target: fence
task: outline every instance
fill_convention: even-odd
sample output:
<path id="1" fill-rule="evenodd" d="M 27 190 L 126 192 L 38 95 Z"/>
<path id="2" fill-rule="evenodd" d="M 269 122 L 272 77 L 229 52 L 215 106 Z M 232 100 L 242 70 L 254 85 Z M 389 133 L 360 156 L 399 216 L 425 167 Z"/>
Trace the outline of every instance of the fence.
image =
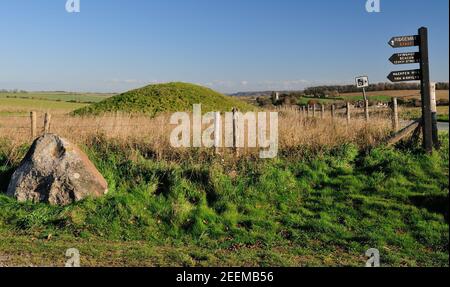
<path id="1" fill-rule="evenodd" d="M 352 107 L 351 103 L 347 102 L 346 103 L 344 108 L 338 109 L 337 104 L 328 105 L 320 104 L 304 105 L 297 108 L 292 106 L 286 107 L 285 106 L 277 107 L 276 111 L 296 111 L 304 117 L 308 117 L 324 119 L 328 116 L 327 113 L 329 113 L 329 116 L 333 119 L 341 117 L 345 117 L 349 124 L 355 115 L 361 117 L 361 113 L 366 121 L 370 121 L 371 110 L 369 106 L 369 101 L 365 101 L 364 106 L 362 112 L 359 112 L 357 108 Z M 392 127 L 394 131 L 398 131 L 400 126 L 399 121 L 399 111 L 398 107 L 397 98 L 392 98 L 389 109 L 382 108 L 378 108 L 372 109 L 372 113 L 376 115 L 377 114 L 388 112 L 392 120 Z"/>
<path id="2" fill-rule="evenodd" d="M 399 112 L 396 99 L 394 98 L 389 108 L 375 108 L 371 109 L 366 105 L 364 111 L 348 103 L 344 106 L 332 105 L 314 105 L 278 107 L 273 110 L 279 112 L 283 119 L 280 123 L 280 134 L 284 137 L 280 140 L 285 142 L 290 141 L 283 146 L 291 146 L 303 144 L 310 141 L 318 145 L 323 142 L 332 142 L 347 137 L 359 137 L 351 130 L 364 129 L 373 125 L 375 120 L 381 118 L 387 124 L 387 120 L 392 119 L 390 130 L 399 131 Z M 111 136 L 115 135 L 130 138 L 137 137 L 147 134 L 154 145 L 165 147 L 171 145 L 168 141 L 168 131 L 173 129 L 166 117 L 157 118 L 141 117 L 126 115 L 101 116 L 88 118 L 73 117 L 65 115 L 32 112 L 28 115 L 10 116 L 0 116 L 0 136 L 7 131 L 11 137 L 15 134 L 21 134 L 21 142 L 33 140 L 39 135 L 52 132 L 74 139 L 78 139 L 84 134 L 101 132 Z M 236 155 L 244 154 L 244 149 L 238 145 L 238 136 L 244 134 L 244 138 L 248 139 L 249 128 L 238 123 L 243 119 L 238 118 L 240 114 L 237 109 L 233 109 L 232 125 L 231 132 L 232 142 L 227 147 L 232 149 Z M 226 131 L 221 113 L 214 113 L 214 153 L 220 153 L 222 149 L 221 143 L 225 143 L 223 131 Z M 337 131 L 335 126 L 339 127 L 338 135 L 330 136 L 320 142 L 317 138 Z M 306 135 L 300 135 L 301 129 Z"/>

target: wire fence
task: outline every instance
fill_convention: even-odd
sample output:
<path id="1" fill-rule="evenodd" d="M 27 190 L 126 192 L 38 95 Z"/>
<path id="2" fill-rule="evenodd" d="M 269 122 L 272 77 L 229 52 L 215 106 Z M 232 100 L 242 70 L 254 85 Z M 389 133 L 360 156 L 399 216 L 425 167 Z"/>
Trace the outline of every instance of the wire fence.
<path id="1" fill-rule="evenodd" d="M 396 102 L 389 107 L 363 107 L 365 108 L 350 106 L 337 108 L 336 106 L 313 105 L 297 106 L 281 106 L 268 111 L 283 113 L 293 113 L 298 115 L 302 118 L 314 118 L 318 119 L 329 118 L 342 118 L 350 121 L 353 119 L 365 119 L 369 121 L 371 117 L 387 117 L 392 118 L 393 123 L 398 122 L 399 112 Z M 82 117 L 67 115 L 55 115 L 51 117 L 51 123 L 46 123 L 53 129 L 109 129 L 132 128 L 141 128 L 143 124 L 137 123 L 133 123 L 137 117 L 129 115 L 97 116 L 99 117 Z M 29 130 L 31 134 L 33 129 L 45 129 L 46 119 L 50 113 L 39 113 L 33 112 L 28 115 L 4 115 L 0 116 L 0 130 L 15 130 L 19 132 Z M 144 117 L 150 119 L 150 117 Z M 142 117 L 137 118 L 142 119 Z"/>

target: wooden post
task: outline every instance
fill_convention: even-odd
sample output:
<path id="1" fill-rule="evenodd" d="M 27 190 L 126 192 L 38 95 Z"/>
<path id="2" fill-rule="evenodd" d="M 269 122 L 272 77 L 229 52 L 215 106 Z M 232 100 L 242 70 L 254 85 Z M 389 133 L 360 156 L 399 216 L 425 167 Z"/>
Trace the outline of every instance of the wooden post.
<path id="1" fill-rule="evenodd" d="M 36 137 L 37 133 L 37 120 L 36 113 L 37 112 L 33 111 L 30 113 L 31 127 L 31 138 L 33 141 Z"/>
<path id="2" fill-rule="evenodd" d="M 239 156 L 238 139 L 238 117 L 238 110 L 237 108 L 233 108 L 232 113 L 233 111 L 233 144 L 234 152 L 236 156 Z"/>
<path id="3" fill-rule="evenodd" d="M 367 100 L 364 101 L 364 105 L 365 117 L 366 121 L 369 121 L 369 101 Z"/>
<path id="4" fill-rule="evenodd" d="M 312 107 L 312 115 L 314 119 L 316 115 L 316 104 L 313 104 Z"/>
<path id="5" fill-rule="evenodd" d="M 44 124 L 44 134 L 46 134 L 50 132 L 51 116 L 51 114 L 47 113 L 45 113 Z"/>
<path id="6" fill-rule="evenodd" d="M 331 116 L 334 120 L 335 116 L 336 106 L 333 104 L 331 107 Z"/>
<path id="7" fill-rule="evenodd" d="M 347 118 L 347 123 L 350 123 L 351 117 L 351 109 L 350 102 L 347 102 L 346 114 Z"/>
<path id="8" fill-rule="evenodd" d="M 367 101 L 368 100 L 365 89 L 364 87 L 362 88 L 363 92 L 363 97 L 364 101 Z"/>
<path id="9" fill-rule="evenodd" d="M 307 108 L 307 117 L 309 117 L 310 110 L 310 106 L 308 104 L 306 108 Z"/>
<path id="10" fill-rule="evenodd" d="M 323 104 L 321 104 L 321 119 L 324 119 L 325 115 L 325 105 Z"/>
<path id="11" fill-rule="evenodd" d="M 392 120 L 393 128 L 394 132 L 397 132 L 399 129 L 399 124 L 398 107 L 397 98 L 393 97 L 395 98 L 392 98 Z"/>
<path id="12" fill-rule="evenodd" d="M 439 135 L 438 131 L 437 120 L 437 112 L 436 91 L 436 82 L 435 84 L 434 82 L 430 84 L 430 92 L 431 104 L 432 124 L 432 132 L 433 144 L 435 148 L 436 149 L 440 149 Z"/>
<path id="13" fill-rule="evenodd" d="M 420 120 L 417 120 L 401 130 L 397 132 L 391 137 L 387 140 L 387 144 L 390 146 L 395 144 L 408 135 L 417 129 L 420 125 Z"/>
<path id="14" fill-rule="evenodd" d="M 421 81 L 422 109 L 422 117 L 423 139 L 423 146 L 427 153 L 431 153 L 433 148 L 432 116 L 431 105 L 431 98 L 430 93 L 431 89 L 430 84 L 429 63 L 428 48 L 428 29 L 424 27 L 419 29 L 420 49 L 421 61 L 420 59 Z"/>
<path id="15" fill-rule="evenodd" d="M 214 125 L 214 141 L 215 153 L 218 154 L 220 153 L 221 133 L 221 114 L 220 112 L 216 112 L 215 114 Z"/>

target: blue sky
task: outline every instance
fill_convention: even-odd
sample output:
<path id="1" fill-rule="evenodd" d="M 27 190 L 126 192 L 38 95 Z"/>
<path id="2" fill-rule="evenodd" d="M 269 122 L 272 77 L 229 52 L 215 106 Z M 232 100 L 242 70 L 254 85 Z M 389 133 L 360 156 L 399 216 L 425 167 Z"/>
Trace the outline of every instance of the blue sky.
<path id="1" fill-rule="evenodd" d="M 387 81 L 386 76 L 390 71 L 413 68 L 418 65 L 393 66 L 387 61 L 392 53 L 414 49 L 394 50 L 386 44 L 392 36 L 415 34 L 420 26 L 427 26 L 430 31 L 430 54 L 432 81 L 449 81 L 449 0 L 381 0 L 381 13 L 367 13 L 365 9 L 366 0 L 140 0 L 81 0 L 81 12 L 69 14 L 65 9 L 66 0 L 1 0 L 0 7 L 0 89 L 93 91 L 100 92 L 123 91 L 156 82 L 183 81 L 206 85 L 222 92 L 297 89 L 320 84 L 341 84 L 352 83 L 355 76 L 368 75 L 372 82 Z"/>

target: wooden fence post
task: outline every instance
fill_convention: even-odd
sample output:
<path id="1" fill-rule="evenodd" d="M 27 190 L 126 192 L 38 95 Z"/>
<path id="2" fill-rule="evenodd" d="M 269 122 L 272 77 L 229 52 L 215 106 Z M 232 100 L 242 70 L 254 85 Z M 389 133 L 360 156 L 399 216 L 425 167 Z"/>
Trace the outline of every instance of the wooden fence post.
<path id="1" fill-rule="evenodd" d="M 220 112 L 216 112 L 215 114 L 214 125 L 214 141 L 215 153 L 218 154 L 220 153 L 221 133 L 221 114 Z"/>
<path id="2" fill-rule="evenodd" d="M 50 132 L 51 116 L 51 114 L 47 113 L 45 113 L 44 124 L 44 134 L 46 134 Z"/>
<path id="3" fill-rule="evenodd" d="M 236 156 L 239 156 L 238 139 L 238 117 L 238 110 L 237 108 L 233 108 L 232 113 L 233 111 L 233 144 L 234 152 Z"/>
<path id="4" fill-rule="evenodd" d="M 351 117 L 351 109 L 350 102 L 347 102 L 346 114 L 347 118 L 347 123 L 350 123 Z"/>
<path id="5" fill-rule="evenodd" d="M 366 100 L 364 102 L 365 119 L 367 121 L 369 121 L 369 102 L 370 101 Z"/>
<path id="6" fill-rule="evenodd" d="M 430 85 L 430 97 L 431 105 L 432 125 L 432 132 L 433 144 L 435 148 L 435 149 L 439 150 L 440 148 L 439 135 L 437 123 L 437 109 L 436 88 L 436 84 L 437 83 L 433 82 Z"/>
<path id="7" fill-rule="evenodd" d="M 33 141 L 36 137 L 37 133 L 37 120 L 36 113 L 37 112 L 33 111 L 30 113 L 31 127 L 31 138 Z"/>
<path id="8" fill-rule="evenodd" d="M 331 107 L 331 116 L 334 120 L 335 117 L 335 114 L 336 106 L 333 104 Z"/>
<path id="9" fill-rule="evenodd" d="M 306 109 L 307 115 L 307 117 L 309 117 L 310 111 L 310 107 L 308 104 L 306 107 L 307 111 Z"/>
<path id="10" fill-rule="evenodd" d="M 321 104 L 321 119 L 324 119 L 325 115 L 325 105 L 323 104 Z"/>
<path id="11" fill-rule="evenodd" d="M 398 111 L 398 107 L 397 98 L 393 97 L 395 98 L 392 98 L 392 119 L 393 129 L 396 133 L 399 129 L 399 122 Z"/>
<path id="12" fill-rule="evenodd" d="M 314 119 L 316 115 L 316 104 L 313 104 L 312 107 L 313 111 L 312 109 L 312 115 Z"/>

